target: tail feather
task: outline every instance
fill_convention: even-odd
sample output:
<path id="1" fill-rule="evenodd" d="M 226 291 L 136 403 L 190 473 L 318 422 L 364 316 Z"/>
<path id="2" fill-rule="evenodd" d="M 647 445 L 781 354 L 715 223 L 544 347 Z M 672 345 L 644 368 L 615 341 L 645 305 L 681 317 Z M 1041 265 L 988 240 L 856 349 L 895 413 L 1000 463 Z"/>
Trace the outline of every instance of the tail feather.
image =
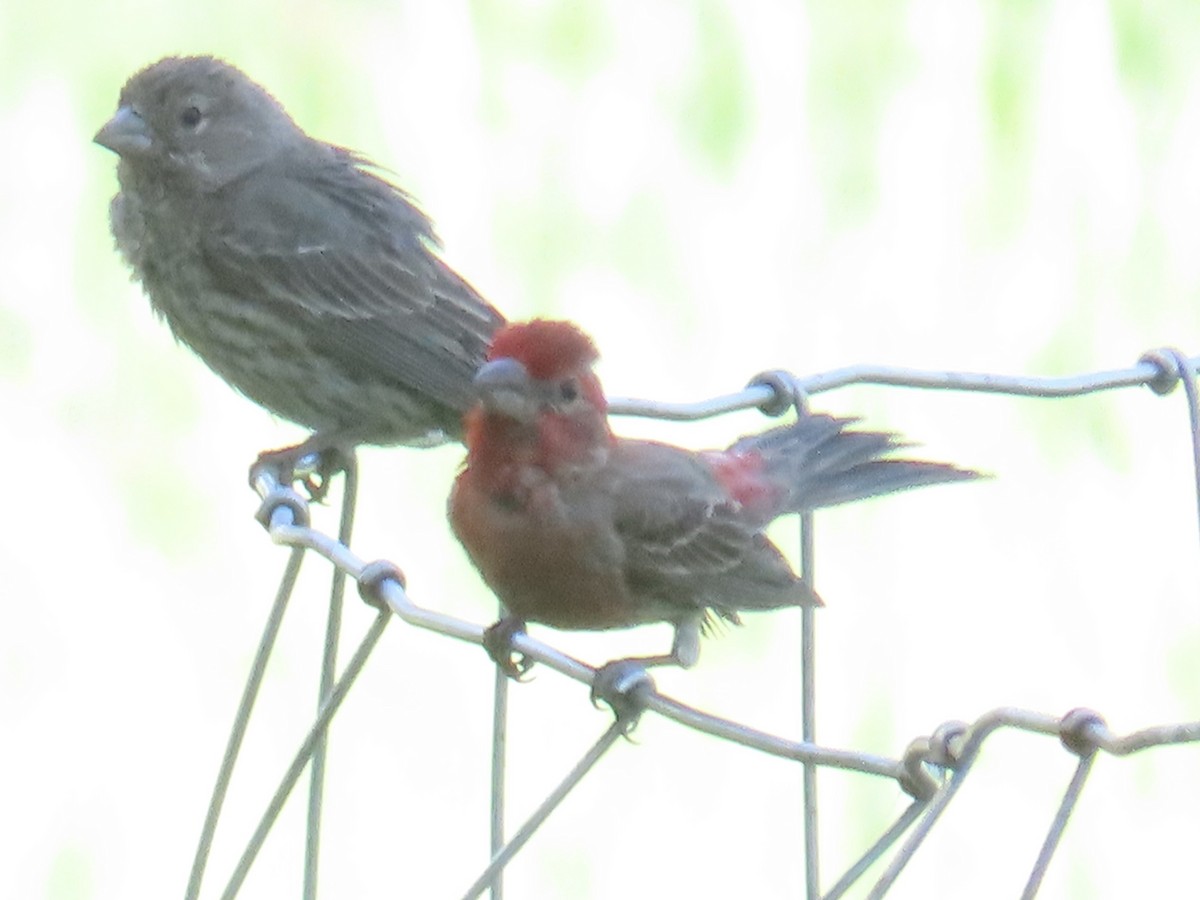
<path id="1" fill-rule="evenodd" d="M 902 459 L 886 459 L 873 461 L 813 482 L 793 491 L 793 500 L 788 511 L 797 512 L 832 506 L 920 487 L 980 479 L 983 475 L 975 471 L 960 468 L 952 464 Z"/>
<path id="2" fill-rule="evenodd" d="M 912 446 L 894 433 L 847 429 L 859 420 L 812 413 L 794 423 L 740 439 L 727 451 L 735 456 L 758 457 L 765 479 L 785 492 L 776 499 L 771 518 L 787 513 L 807 511 L 923 486 L 977 479 L 981 474 L 952 464 L 900 458 L 882 458 L 895 451 Z"/>

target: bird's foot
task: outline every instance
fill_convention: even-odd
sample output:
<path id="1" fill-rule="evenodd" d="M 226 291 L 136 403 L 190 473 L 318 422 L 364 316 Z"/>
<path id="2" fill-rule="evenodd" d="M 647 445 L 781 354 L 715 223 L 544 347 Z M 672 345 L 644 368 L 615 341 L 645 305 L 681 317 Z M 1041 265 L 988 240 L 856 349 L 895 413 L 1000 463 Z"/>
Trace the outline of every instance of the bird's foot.
<path id="1" fill-rule="evenodd" d="M 354 451 L 336 443 L 321 442 L 319 434 L 295 446 L 261 452 L 249 471 L 252 482 L 257 471 L 265 467 L 274 471 L 281 483 L 292 484 L 298 481 L 307 495 L 310 502 L 322 503 L 328 494 L 333 477 L 340 473 L 350 471 L 355 464 Z"/>
<path id="2" fill-rule="evenodd" d="M 592 704 L 598 706 L 601 701 L 610 706 L 627 736 L 636 726 L 645 707 L 645 694 L 655 690 L 654 680 L 646 670 L 646 660 L 632 658 L 608 662 L 596 671 L 591 691 Z"/>
<path id="3" fill-rule="evenodd" d="M 533 665 L 533 660 L 513 648 L 513 637 L 525 633 L 525 622 L 511 617 L 505 617 L 485 629 L 482 638 L 482 645 L 496 665 L 509 677 L 520 682 L 527 681 L 526 674 Z"/>

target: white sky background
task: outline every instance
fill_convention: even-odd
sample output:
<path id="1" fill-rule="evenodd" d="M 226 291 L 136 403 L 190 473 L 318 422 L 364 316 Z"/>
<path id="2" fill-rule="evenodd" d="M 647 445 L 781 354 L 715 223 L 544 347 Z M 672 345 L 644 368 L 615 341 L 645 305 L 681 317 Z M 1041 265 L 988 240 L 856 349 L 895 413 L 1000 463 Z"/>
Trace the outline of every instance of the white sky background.
<path id="1" fill-rule="evenodd" d="M 765 367 L 810 373 L 861 362 L 1039 375 L 1122 367 L 1161 344 L 1198 350 L 1200 93 L 1195 15 L 1166 3 L 1142 19 L 1124 3 L 964 4 L 725 4 L 713 3 L 485 4 L 324 5 L 154 17 L 130 3 L 108 14 L 144 23 L 113 46 L 92 47 L 97 22 L 46 23 L 5 64 L 0 101 L 0 389 L 8 514 L 0 526 L 5 624 L 0 630 L 0 710 L 9 736 L 1 745 L 0 896 L 59 899 L 180 896 L 229 723 L 284 557 L 256 526 L 243 472 L 257 451 L 298 437 L 227 389 L 167 336 L 111 249 L 104 213 L 115 183 L 112 157 L 88 143 L 130 71 L 168 52 L 218 51 L 264 82 L 312 134 L 360 149 L 394 172 L 438 222 L 448 260 L 510 316 L 568 315 L 596 335 L 610 394 L 691 400 L 736 389 Z M 855 387 L 814 398 L 814 405 L 905 432 L 929 455 L 993 472 L 992 482 L 918 492 L 818 515 L 820 742 L 895 758 L 912 738 L 999 706 L 1099 709 L 1118 732 L 1199 716 L 1200 568 L 1184 401 L 1143 390 L 1055 402 Z M 393 624 L 334 728 L 321 884 L 323 897 L 458 897 L 485 862 L 491 668 L 482 651 Z M 509 868 L 511 897 L 801 896 L 800 768 L 648 718 L 632 744 L 615 747 Z M 1172 896 L 1198 838 L 1196 748 L 1100 760 L 1044 887 L 1044 897 Z M 1018 896 L 1073 764 L 1052 739 L 1000 734 L 896 889 L 896 896 Z M 443 500 L 461 453 L 367 450 L 356 552 L 399 562 L 417 602 L 484 623 L 494 607 L 443 524 Z M 286 622 L 210 864 L 209 892 L 219 888 L 310 719 L 327 567 L 313 559 Z M 707 642 L 696 671 L 658 673 L 659 687 L 694 705 L 792 738 L 799 734 L 799 615 L 783 611 Z M 545 672 L 512 692 L 510 817 L 515 828 L 608 723 L 579 687 Z M 906 804 L 897 787 L 862 776 L 822 774 L 823 872 L 827 887 Z M 245 886 L 245 897 L 297 896 L 303 803 L 291 803 Z M 535 634 L 592 662 L 667 647 L 666 627 L 617 635 Z M 696 426 L 620 421 L 620 431 L 710 447 L 767 423 L 746 414 Z M 19 34 L 23 12 L 9 10 L 0 33 Z M 369 619 L 352 596 L 349 636 Z M 734 112 L 706 131 L 714 106 Z"/>

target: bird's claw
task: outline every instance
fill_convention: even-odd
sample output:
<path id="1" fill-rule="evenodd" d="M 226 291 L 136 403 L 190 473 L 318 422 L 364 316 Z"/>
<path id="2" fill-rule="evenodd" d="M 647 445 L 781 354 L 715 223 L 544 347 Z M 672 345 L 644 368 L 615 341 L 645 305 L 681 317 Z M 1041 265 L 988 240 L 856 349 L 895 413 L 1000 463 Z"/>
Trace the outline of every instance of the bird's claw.
<path id="1" fill-rule="evenodd" d="M 482 638 L 482 645 L 490 657 L 504 674 L 516 681 L 523 682 L 530 680 L 526 675 L 535 662 L 526 655 L 515 650 L 512 643 L 515 636 L 520 633 L 524 633 L 524 623 L 510 618 L 504 618 L 485 629 Z"/>
<path id="2" fill-rule="evenodd" d="M 315 463 L 300 481 L 312 503 L 322 503 L 328 495 L 334 476 L 348 471 L 353 464 L 351 457 L 339 446 L 330 446 L 315 452 L 310 452 L 298 458 L 297 462 L 304 461 L 307 457 L 316 456 Z"/>
<path id="3" fill-rule="evenodd" d="M 596 671 L 591 690 L 591 700 L 594 706 L 599 707 L 601 700 L 610 707 L 618 720 L 623 724 L 625 734 L 630 734 L 636 726 L 645 707 L 645 693 L 655 690 L 655 684 L 642 661 L 637 659 L 625 659 L 609 662 Z"/>
<path id="4" fill-rule="evenodd" d="M 523 653 L 510 653 L 506 659 L 496 661 L 502 672 L 514 681 L 525 683 L 532 680 L 533 676 L 528 674 L 535 662 Z"/>
<path id="5" fill-rule="evenodd" d="M 251 470 L 251 478 L 261 467 L 268 467 L 276 471 L 279 482 L 289 484 L 300 483 L 310 503 L 322 503 L 329 493 L 333 477 L 340 473 L 348 471 L 353 464 L 352 454 L 348 454 L 343 448 L 333 445 L 318 448 L 312 447 L 309 441 L 300 445 L 261 452 Z M 305 473 L 301 476 L 296 469 L 300 469 Z"/>
<path id="6" fill-rule="evenodd" d="M 315 472 L 305 476 L 300 482 L 311 503 L 323 503 L 330 488 L 330 479 L 333 473 Z"/>

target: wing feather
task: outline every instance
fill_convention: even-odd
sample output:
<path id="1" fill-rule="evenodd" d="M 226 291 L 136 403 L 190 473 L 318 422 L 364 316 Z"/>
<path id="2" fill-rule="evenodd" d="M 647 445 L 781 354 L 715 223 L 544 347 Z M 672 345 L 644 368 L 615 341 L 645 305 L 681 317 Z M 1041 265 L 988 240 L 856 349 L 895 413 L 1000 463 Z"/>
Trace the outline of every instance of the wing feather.
<path id="1" fill-rule="evenodd" d="M 626 549 L 626 576 L 632 591 L 689 612 L 710 607 L 725 616 L 739 609 L 770 608 L 817 600 L 799 580 L 781 553 L 746 516 L 738 502 L 728 496 L 708 466 L 693 454 L 676 447 L 644 441 L 624 441 L 618 444 L 611 469 L 620 473 L 613 483 L 616 528 Z"/>
<path id="2" fill-rule="evenodd" d="M 487 343 L 504 318 L 437 256 L 437 240 L 429 221 L 402 191 L 363 169 L 360 161 L 343 151 L 325 147 L 329 152 L 316 158 L 285 159 L 226 187 L 219 202 L 211 205 L 216 220 L 205 230 L 204 256 L 216 285 L 244 305 L 272 308 L 272 314 L 312 319 L 305 331 L 314 353 L 326 355 L 354 374 L 416 390 L 456 410 L 465 410 L 472 402 L 471 379 L 486 355 Z"/>

